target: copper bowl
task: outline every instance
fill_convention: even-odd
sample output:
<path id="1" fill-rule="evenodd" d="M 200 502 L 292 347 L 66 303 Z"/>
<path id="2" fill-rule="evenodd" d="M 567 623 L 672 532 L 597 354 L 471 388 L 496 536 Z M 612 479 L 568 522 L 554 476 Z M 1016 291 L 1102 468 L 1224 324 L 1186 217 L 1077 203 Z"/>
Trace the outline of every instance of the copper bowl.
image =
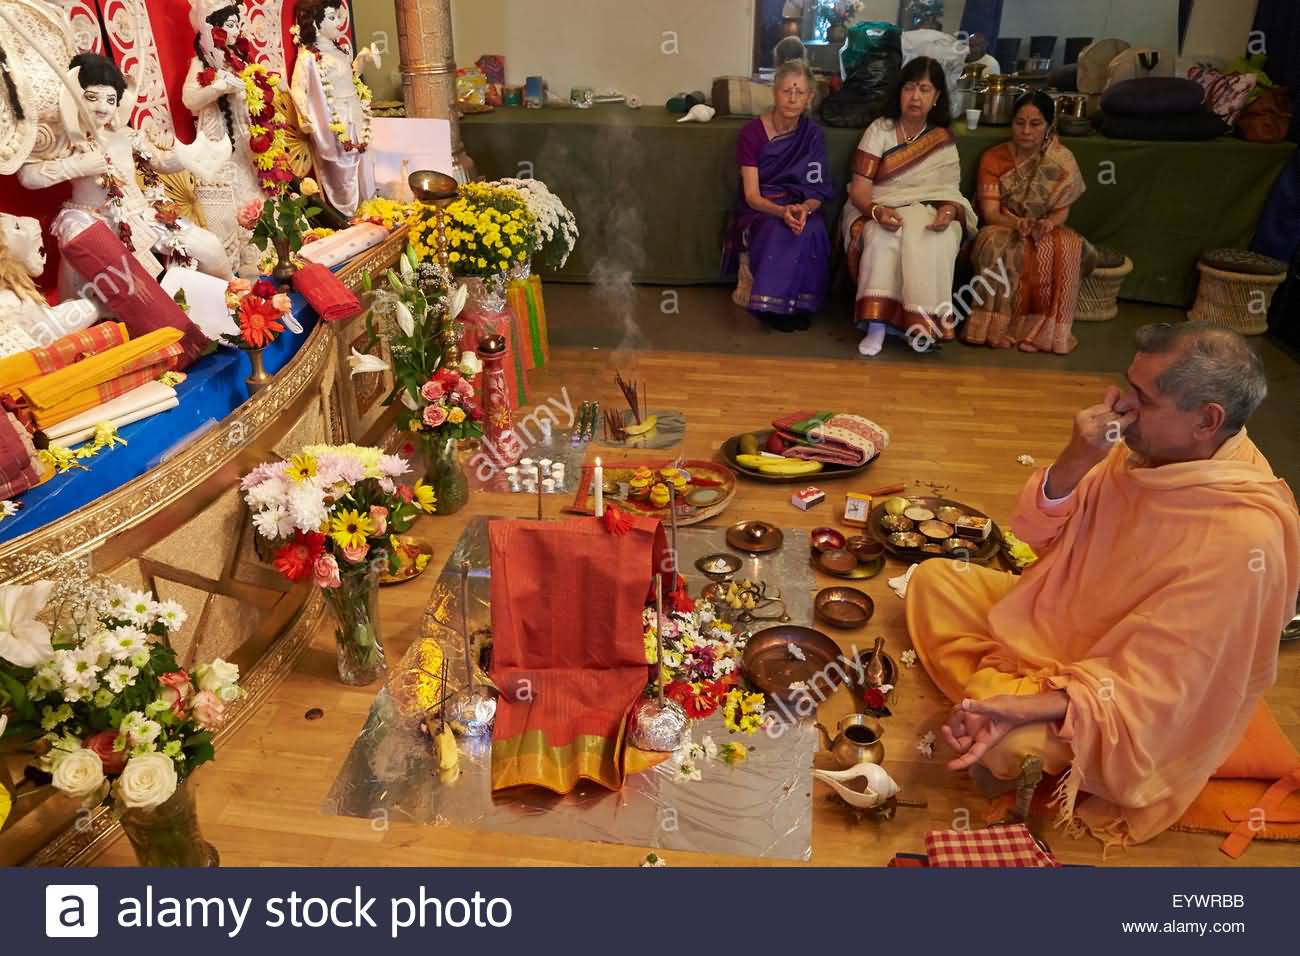
<path id="1" fill-rule="evenodd" d="M 420 170 L 409 173 L 408 184 L 417 199 L 429 203 L 452 199 L 458 195 L 459 187 L 457 181 L 452 177 L 439 172 L 428 170 Z"/>
<path id="2" fill-rule="evenodd" d="M 810 545 L 814 555 L 821 552 L 844 549 L 846 545 L 846 540 L 844 535 L 836 529 L 827 527 L 819 527 L 810 532 Z"/>
<path id="3" fill-rule="evenodd" d="M 823 633 L 811 628 L 790 624 L 783 624 L 767 628 L 754 634 L 746 645 L 741 661 L 742 670 L 752 685 L 767 694 L 787 701 L 800 692 L 790 690 L 790 684 L 798 682 L 809 684 L 821 673 L 831 690 L 844 679 L 846 661 L 836 643 Z M 802 659 L 791 654 L 787 648 L 791 643 L 802 651 Z M 840 661 L 840 667 L 829 666 Z"/>
<path id="4" fill-rule="evenodd" d="M 955 525 L 958 520 L 965 516 L 964 512 L 957 508 L 952 506 L 942 506 L 935 509 L 936 519 L 949 525 Z"/>
<path id="5" fill-rule="evenodd" d="M 830 573 L 843 575 L 858 568 L 858 560 L 852 553 L 842 549 L 831 549 L 817 553 L 815 560 L 818 567 Z"/>
<path id="6" fill-rule="evenodd" d="M 869 562 L 882 557 L 885 552 L 884 544 L 872 538 L 859 535 L 848 539 L 845 546 L 860 562 Z"/>
<path id="7" fill-rule="evenodd" d="M 871 597 L 856 588 L 844 586 L 824 588 L 816 594 L 814 601 L 814 610 L 816 618 L 826 624 L 837 628 L 848 629 L 860 627 L 866 624 L 874 614 L 874 603 Z"/>

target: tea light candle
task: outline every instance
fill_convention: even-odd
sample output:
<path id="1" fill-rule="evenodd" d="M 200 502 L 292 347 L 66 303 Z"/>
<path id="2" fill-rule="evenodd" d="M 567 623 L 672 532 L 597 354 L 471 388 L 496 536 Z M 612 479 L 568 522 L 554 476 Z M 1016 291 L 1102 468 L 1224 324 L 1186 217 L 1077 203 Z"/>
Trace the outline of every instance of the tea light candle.
<path id="1" fill-rule="evenodd" d="M 530 494 L 536 490 L 536 481 L 532 478 L 524 478 L 522 482 L 522 487 L 524 492 Z"/>
<path id="2" fill-rule="evenodd" d="M 507 466 L 504 470 L 507 479 L 513 482 L 517 481 L 519 476 L 519 468 L 516 466 Z"/>
<path id="3" fill-rule="evenodd" d="M 538 466 L 540 469 L 541 473 L 544 477 L 549 474 L 552 467 L 552 460 L 548 458 L 543 458 L 538 461 Z"/>
<path id="4" fill-rule="evenodd" d="M 520 459 L 518 465 L 521 470 L 526 473 L 532 471 L 534 464 L 533 459 L 526 457 Z"/>
<path id="5" fill-rule="evenodd" d="M 547 478 L 542 481 L 542 486 L 544 493 L 550 494 L 555 492 L 555 481 L 551 478 Z"/>
<path id="6" fill-rule="evenodd" d="M 596 517 L 603 517 L 604 512 L 603 495 L 603 470 L 601 458 L 598 456 L 595 460 L 595 464 L 593 472 L 594 500 L 594 513 Z"/>
<path id="7" fill-rule="evenodd" d="M 554 463 L 551 468 L 551 476 L 555 481 L 558 486 L 563 485 L 565 474 L 565 467 L 563 463 Z"/>

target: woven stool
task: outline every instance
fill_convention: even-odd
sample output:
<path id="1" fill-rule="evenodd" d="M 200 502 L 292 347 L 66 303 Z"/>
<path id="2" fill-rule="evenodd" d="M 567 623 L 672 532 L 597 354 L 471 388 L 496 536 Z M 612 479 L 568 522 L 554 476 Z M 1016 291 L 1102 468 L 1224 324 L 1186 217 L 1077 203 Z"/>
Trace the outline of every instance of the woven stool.
<path id="1" fill-rule="evenodd" d="M 1187 316 L 1189 320 L 1202 320 L 1232 329 L 1244 335 L 1262 334 L 1267 331 L 1267 317 L 1271 300 L 1277 289 L 1286 279 L 1287 265 L 1279 260 L 1242 250 L 1220 249 L 1203 254 L 1197 264 L 1200 275 L 1197 297 Z"/>
<path id="2" fill-rule="evenodd" d="M 1131 259 L 1112 249 L 1098 247 L 1099 264 L 1081 283 L 1074 317 L 1076 321 L 1109 321 L 1118 314 L 1117 298 L 1124 279 L 1134 269 Z"/>

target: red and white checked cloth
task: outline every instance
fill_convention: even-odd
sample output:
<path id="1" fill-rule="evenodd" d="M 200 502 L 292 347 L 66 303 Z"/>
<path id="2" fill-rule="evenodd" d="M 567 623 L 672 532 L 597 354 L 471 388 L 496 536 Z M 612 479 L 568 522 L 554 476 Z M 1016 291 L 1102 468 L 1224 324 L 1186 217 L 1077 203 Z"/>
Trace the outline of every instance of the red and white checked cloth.
<path id="1" fill-rule="evenodd" d="M 1053 856 L 1040 848 L 1025 824 L 994 826 L 979 830 L 957 830 L 929 831 L 926 836 L 926 848 L 930 867 L 1056 867 L 1060 866 Z"/>

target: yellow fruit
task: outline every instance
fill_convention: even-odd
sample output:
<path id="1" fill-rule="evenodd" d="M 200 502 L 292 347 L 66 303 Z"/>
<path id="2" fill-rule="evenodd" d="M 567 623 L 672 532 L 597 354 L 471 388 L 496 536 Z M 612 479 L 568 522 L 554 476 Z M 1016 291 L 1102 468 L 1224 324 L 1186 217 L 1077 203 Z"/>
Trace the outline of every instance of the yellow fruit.
<path id="1" fill-rule="evenodd" d="M 737 463 L 746 468 L 755 469 L 759 468 L 764 461 L 769 460 L 765 457 L 754 454 L 738 454 L 736 458 Z"/>
<path id="2" fill-rule="evenodd" d="M 797 476 L 817 473 L 823 469 L 823 462 L 792 459 L 784 459 L 772 458 L 765 459 L 758 469 L 765 474 L 788 476 Z"/>
<path id="3" fill-rule="evenodd" d="M 640 424 L 633 423 L 624 426 L 625 433 L 630 436 L 638 436 L 646 433 L 655 428 L 657 421 L 657 416 L 647 416 Z"/>
<path id="4" fill-rule="evenodd" d="M 450 771 L 458 765 L 458 751 L 455 738 L 449 726 L 445 725 L 442 731 L 437 737 L 437 757 L 440 771 Z"/>
<path id="5" fill-rule="evenodd" d="M 739 454 L 750 455 L 757 455 L 758 451 L 758 441 L 756 436 L 752 434 L 748 434 L 741 436 L 738 445 Z"/>
<path id="6" fill-rule="evenodd" d="M 894 516 L 902 515 L 903 513 L 910 505 L 907 499 L 900 497 L 891 497 L 885 503 L 885 509 L 888 514 Z"/>

